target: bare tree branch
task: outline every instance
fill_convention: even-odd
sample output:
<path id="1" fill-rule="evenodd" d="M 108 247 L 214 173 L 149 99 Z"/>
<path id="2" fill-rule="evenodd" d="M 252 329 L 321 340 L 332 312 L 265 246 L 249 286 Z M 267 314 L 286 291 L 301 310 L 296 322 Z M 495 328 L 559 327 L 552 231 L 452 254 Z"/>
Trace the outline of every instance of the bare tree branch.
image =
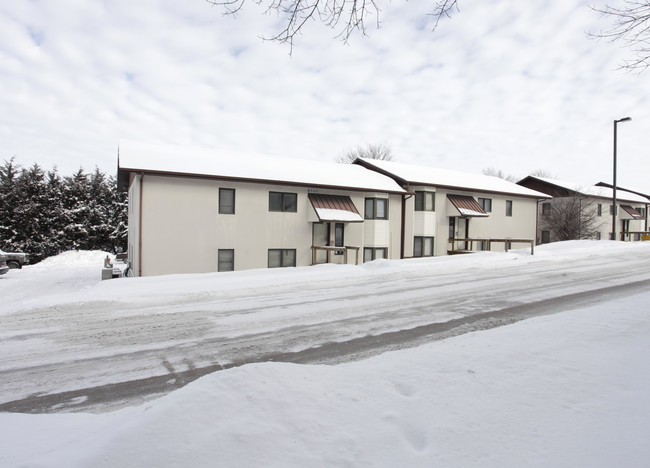
<path id="1" fill-rule="evenodd" d="M 591 7 L 593 10 L 613 19 L 614 25 L 608 30 L 597 33 L 588 33 L 592 37 L 614 41 L 623 41 L 632 52 L 633 58 L 625 60 L 620 68 L 629 71 L 635 71 L 641 73 L 650 67 L 650 0 L 625 0 L 623 7 L 613 7 L 606 5 L 602 8 Z"/>
<path id="2" fill-rule="evenodd" d="M 292 51 L 295 38 L 309 21 L 317 21 L 339 32 L 335 35 L 346 43 L 355 32 L 366 35 L 366 22 L 369 17 L 374 17 L 376 29 L 380 27 L 380 17 L 381 9 L 378 4 L 380 0 L 248 0 L 256 5 L 264 7 L 267 14 L 274 12 L 285 19 L 283 29 L 277 33 L 261 39 L 289 44 Z M 458 10 L 457 0 L 437 0 L 431 15 L 435 17 L 435 24 L 434 31 L 443 17 L 449 17 L 452 10 Z M 247 0 L 206 0 L 210 4 L 214 6 L 223 7 L 225 15 L 235 15 L 242 10 Z"/>
<path id="3" fill-rule="evenodd" d="M 431 15 L 435 17 L 435 23 L 432 30 L 435 31 L 439 24 L 440 20 L 444 17 L 450 18 L 451 16 L 450 12 L 453 10 L 460 11 L 458 5 L 457 0 L 441 0 L 436 2 L 434 9 Z"/>
<path id="4" fill-rule="evenodd" d="M 515 183 L 520 179 L 513 175 L 509 175 L 504 173 L 501 169 L 497 169 L 493 167 L 488 167 L 481 170 L 482 174 L 485 175 L 499 178 Z"/>
<path id="5" fill-rule="evenodd" d="M 367 144 L 365 147 L 361 146 L 357 146 L 356 148 L 349 150 L 343 155 L 337 158 L 335 162 L 342 163 L 353 163 L 358 158 L 364 158 L 389 161 L 393 159 L 392 152 L 392 148 L 386 144 Z"/>
<path id="6" fill-rule="evenodd" d="M 577 194 L 572 196 L 556 198 L 546 203 L 550 203 L 550 211 L 541 215 L 539 221 L 540 229 L 549 231 L 552 237 L 552 241 L 559 241 L 585 239 L 595 239 L 598 231 L 599 223 L 599 218 L 597 214 L 597 204 L 595 199 Z"/>

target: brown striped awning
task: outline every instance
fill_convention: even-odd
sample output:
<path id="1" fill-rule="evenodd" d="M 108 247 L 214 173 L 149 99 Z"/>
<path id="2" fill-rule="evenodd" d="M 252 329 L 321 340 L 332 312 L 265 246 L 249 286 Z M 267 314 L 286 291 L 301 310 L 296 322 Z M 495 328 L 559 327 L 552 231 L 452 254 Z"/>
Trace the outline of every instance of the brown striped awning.
<path id="1" fill-rule="evenodd" d="M 324 222 L 363 222 L 363 219 L 349 196 L 332 195 L 322 194 L 313 194 L 309 194 L 309 199 L 318 217 L 319 221 Z"/>
<path id="2" fill-rule="evenodd" d="M 472 196 L 447 194 L 447 198 L 458 212 L 460 217 L 484 217 L 489 216 Z"/>
<path id="3" fill-rule="evenodd" d="M 629 205 L 620 205 L 623 211 L 621 214 L 622 219 L 643 219 L 643 215 L 637 210 L 631 206 Z"/>

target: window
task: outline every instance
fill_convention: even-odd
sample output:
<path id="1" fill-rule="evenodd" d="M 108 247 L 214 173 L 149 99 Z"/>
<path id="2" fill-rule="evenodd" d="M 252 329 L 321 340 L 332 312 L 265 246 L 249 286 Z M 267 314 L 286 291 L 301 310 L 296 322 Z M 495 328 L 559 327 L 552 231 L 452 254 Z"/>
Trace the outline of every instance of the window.
<path id="1" fill-rule="evenodd" d="M 269 211 L 278 212 L 297 212 L 297 193 L 291 193 L 269 192 Z"/>
<path id="2" fill-rule="evenodd" d="M 415 236 L 414 239 L 414 245 L 413 256 L 418 257 L 433 256 L 434 237 L 425 237 Z"/>
<path id="3" fill-rule="evenodd" d="M 218 272 L 234 271 L 234 249 L 218 249 Z"/>
<path id="4" fill-rule="evenodd" d="M 543 203 L 542 206 L 542 215 L 547 216 L 551 214 L 551 204 L 549 203 Z"/>
<path id="5" fill-rule="evenodd" d="M 296 249 L 268 249 L 268 268 L 287 267 L 296 267 Z"/>
<path id="6" fill-rule="evenodd" d="M 235 214 L 235 189 L 219 188 L 219 214 Z"/>
<path id="7" fill-rule="evenodd" d="M 335 223 L 335 228 L 334 232 L 335 236 L 335 240 L 334 243 L 335 247 L 344 247 L 344 223 Z M 344 250 L 336 250 L 334 255 L 342 255 L 345 253 Z"/>
<path id="8" fill-rule="evenodd" d="M 388 219 L 388 215 L 387 211 L 388 207 L 388 200 L 379 198 L 365 198 L 365 219 Z"/>
<path id="9" fill-rule="evenodd" d="M 478 202 L 481 207 L 486 213 L 492 211 L 492 199 L 488 198 L 478 198 Z"/>
<path id="10" fill-rule="evenodd" d="M 342 223 L 335 223 L 335 246 L 338 247 L 343 247 L 344 245 L 344 224 Z"/>
<path id="11" fill-rule="evenodd" d="M 596 240 L 601 240 L 601 232 L 596 232 Z"/>
<path id="12" fill-rule="evenodd" d="M 646 216 L 646 208 L 644 207 L 639 207 L 635 209 L 641 214 L 641 216 L 645 218 Z"/>
<path id="13" fill-rule="evenodd" d="M 455 237 L 456 218 L 454 217 L 450 217 L 449 220 L 449 239 L 454 239 Z"/>
<path id="14" fill-rule="evenodd" d="M 435 211 L 435 192 L 415 191 L 415 211 Z"/>
<path id="15" fill-rule="evenodd" d="M 383 258 L 387 258 L 387 248 L 383 247 L 365 247 L 364 250 L 363 261 L 368 262 L 374 260 Z"/>
<path id="16" fill-rule="evenodd" d="M 512 216 L 513 206 L 513 202 L 510 200 L 506 200 L 506 213 L 505 213 L 507 217 L 511 217 Z"/>
<path id="17" fill-rule="evenodd" d="M 550 243 L 550 231 L 542 231 L 542 237 L 541 244 Z"/>
<path id="18" fill-rule="evenodd" d="M 602 216 L 602 204 L 599 203 L 597 206 L 597 216 Z"/>
<path id="19" fill-rule="evenodd" d="M 614 206 L 612 205 L 610 205 L 610 215 L 613 215 L 614 213 Z"/>

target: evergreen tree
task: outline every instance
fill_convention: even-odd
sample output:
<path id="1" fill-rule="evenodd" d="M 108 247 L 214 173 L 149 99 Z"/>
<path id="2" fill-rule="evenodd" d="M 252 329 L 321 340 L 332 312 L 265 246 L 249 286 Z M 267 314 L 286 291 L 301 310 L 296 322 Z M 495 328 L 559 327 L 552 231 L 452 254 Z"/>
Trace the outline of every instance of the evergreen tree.
<path id="1" fill-rule="evenodd" d="M 127 194 L 118 192 L 115 177 L 108 177 L 97 168 L 92 174 L 86 174 L 81 168 L 71 176 L 61 179 L 56 168 L 46 174 L 37 164 L 28 169 L 21 168 L 12 158 L 0 167 L 0 248 L 7 251 L 22 251 L 30 254 L 30 262 L 35 263 L 47 257 L 72 249 L 101 250 L 117 253 L 126 250 L 127 238 Z"/>

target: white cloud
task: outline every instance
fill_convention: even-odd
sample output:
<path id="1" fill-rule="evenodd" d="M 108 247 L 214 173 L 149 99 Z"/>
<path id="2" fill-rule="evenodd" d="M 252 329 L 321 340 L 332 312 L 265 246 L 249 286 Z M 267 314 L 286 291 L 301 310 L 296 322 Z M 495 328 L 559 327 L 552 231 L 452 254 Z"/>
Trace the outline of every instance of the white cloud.
<path id="1" fill-rule="evenodd" d="M 1 159 L 15 155 L 24 166 L 36 162 L 49 169 L 55 164 L 66 174 L 81 166 L 114 171 L 118 138 L 233 148 L 313 159 L 332 159 L 351 147 L 369 142 L 391 144 L 397 159 L 476 172 L 489 165 L 520 176 L 540 167 L 567 179 L 586 184 L 611 179 L 612 119 L 632 115 L 633 121 L 619 128 L 619 183 L 643 188 L 646 183 L 650 91 L 642 78 L 615 70 L 627 52 L 618 45 L 589 39 L 584 31 L 598 30 L 602 20 L 581 0 L 556 0 L 533 6 L 519 2 L 462 0 L 460 13 L 442 21 L 434 33 L 430 5 L 398 1 L 382 6 L 381 29 L 368 28 L 368 37 L 353 36 L 347 46 L 334 38 L 335 32 L 315 22 L 296 41 L 292 57 L 285 46 L 262 41 L 259 36 L 270 36 L 282 23 L 250 2 L 235 20 L 207 3 L 164 0 L 97 2 L 54 0 L 47 2 L 11 2 L 0 7 L 0 109 Z"/>

